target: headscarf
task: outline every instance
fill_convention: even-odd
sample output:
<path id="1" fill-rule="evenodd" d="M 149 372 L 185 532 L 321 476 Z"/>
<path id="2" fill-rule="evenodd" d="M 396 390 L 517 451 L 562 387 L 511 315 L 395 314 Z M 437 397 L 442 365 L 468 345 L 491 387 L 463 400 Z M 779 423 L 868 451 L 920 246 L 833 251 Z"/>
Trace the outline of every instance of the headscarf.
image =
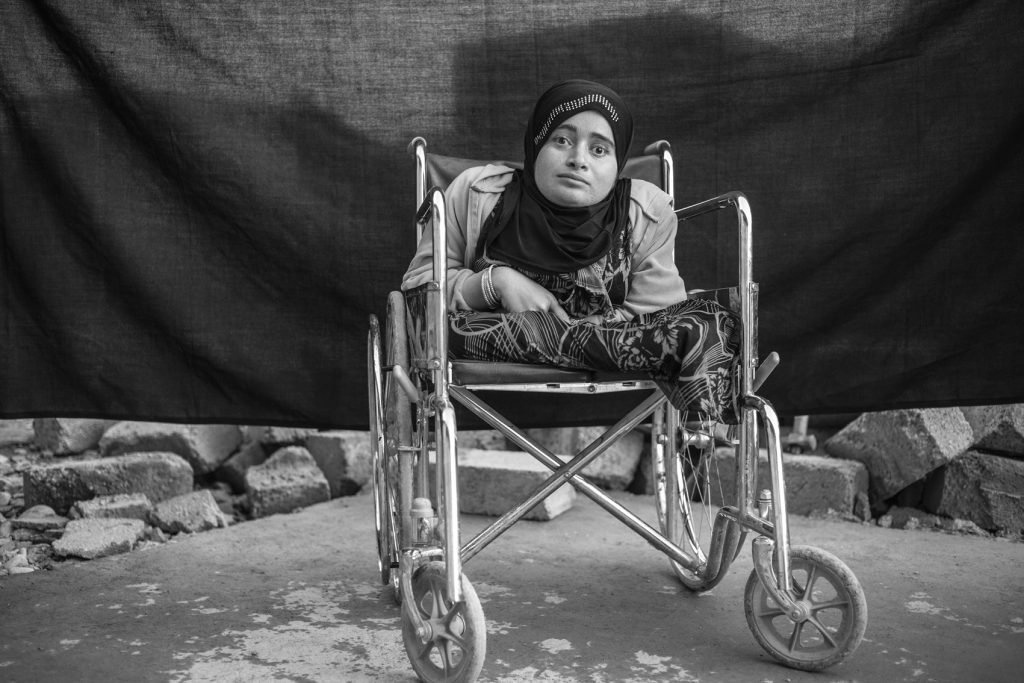
<path id="1" fill-rule="evenodd" d="M 613 135 L 619 173 L 624 167 L 632 137 L 632 115 L 619 95 L 606 86 L 586 80 L 568 80 L 552 86 L 538 100 L 529 121 L 524 140 L 524 169 L 516 172 L 483 228 L 481 249 L 489 259 L 505 262 L 528 271 L 553 274 L 574 272 L 599 260 L 611 249 L 614 238 L 628 220 L 630 180 L 619 178 L 609 195 L 597 203 L 587 207 L 562 207 L 545 198 L 534 181 L 533 169 L 538 153 L 550 135 L 562 122 L 583 111 L 596 111 L 609 122 Z"/>

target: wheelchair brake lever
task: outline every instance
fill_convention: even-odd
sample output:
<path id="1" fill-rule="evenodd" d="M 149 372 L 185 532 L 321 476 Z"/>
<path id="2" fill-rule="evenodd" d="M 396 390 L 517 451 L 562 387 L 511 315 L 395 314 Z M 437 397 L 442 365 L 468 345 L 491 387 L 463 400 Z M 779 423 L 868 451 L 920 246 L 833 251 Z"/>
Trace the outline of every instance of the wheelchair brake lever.
<path id="1" fill-rule="evenodd" d="M 757 391 L 763 383 L 779 364 L 780 360 L 779 354 L 773 351 L 763 360 L 756 370 L 751 391 L 752 393 Z"/>

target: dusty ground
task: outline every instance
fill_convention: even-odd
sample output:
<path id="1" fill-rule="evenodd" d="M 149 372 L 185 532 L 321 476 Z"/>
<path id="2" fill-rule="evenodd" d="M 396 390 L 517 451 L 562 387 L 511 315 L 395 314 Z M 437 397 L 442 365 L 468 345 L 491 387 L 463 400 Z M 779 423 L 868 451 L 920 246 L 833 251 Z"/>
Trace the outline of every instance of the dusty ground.
<path id="1" fill-rule="evenodd" d="M 695 596 L 678 587 L 663 557 L 585 498 L 552 522 L 521 522 L 465 567 L 481 598 L 488 623 L 488 651 L 482 681 L 635 681 L 772 682 L 1019 681 L 1024 658 L 1024 544 L 926 531 L 903 531 L 831 520 L 793 519 L 794 543 L 820 546 L 840 556 L 860 578 L 868 598 L 870 618 L 865 641 L 849 661 L 821 675 L 807 674 L 778 666 L 764 654 L 747 629 L 742 609 L 742 588 L 751 567 L 749 549 L 742 554 L 723 583 L 709 594 Z M 105 681 L 414 681 L 401 644 L 399 610 L 377 583 L 371 497 L 362 495 L 190 537 L 134 553 L 0 579 L 0 681 Z M 622 495 L 644 518 L 653 516 L 651 498 Z M 467 515 L 463 520 L 465 534 L 479 530 L 489 519 Z"/>

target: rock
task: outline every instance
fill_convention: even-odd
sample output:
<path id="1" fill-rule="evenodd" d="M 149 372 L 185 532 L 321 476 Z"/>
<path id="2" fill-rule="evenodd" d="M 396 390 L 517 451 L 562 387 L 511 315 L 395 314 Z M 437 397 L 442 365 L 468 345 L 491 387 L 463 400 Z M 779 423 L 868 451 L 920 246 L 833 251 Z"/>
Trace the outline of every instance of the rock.
<path id="1" fill-rule="evenodd" d="M 61 557 L 77 557 L 87 559 L 92 559 L 130 551 L 144 535 L 146 526 L 144 522 L 134 519 L 115 519 L 95 518 L 75 520 L 69 522 L 62 537 L 53 543 L 54 553 Z"/>
<path id="2" fill-rule="evenodd" d="M 37 418 L 32 422 L 35 436 L 34 443 L 38 448 L 49 451 L 57 455 L 80 453 L 96 447 L 106 430 L 117 422 L 109 420 L 57 418 Z"/>
<path id="3" fill-rule="evenodd" d="M 372 478 L 372 454 L 370 448 L 368 432 L 340 430 L 310 434 L 305 441 L 305 446 L 328 481 L 332 498 L 357 494 Z"/>
<path id="4" fill-rule="evenodd" d="M 23 473 L 25 506 L 47 504 L 60 514 L 66 514 L 73 503 L 107 495 L 137 493 L 145 494 L 151 501 L 157 502 L 193 490 L 193 471 L 186 461 L 172 453 L 135 453 L 123 456 L 66 462 L 30 468 Z"/>
<path id="5" fill-rule="evenodd" d="M 969 447 L 973 437 L 970 425 L 959 408 L 898 410 L 863 414 L 825 442 L 824 448 L 831 456 L 862 462 L 869 472 L 869 496 L 873 507 L 879 506 L 888 499 L 963 453 Z"/>
<path id="6" fill-rule="evenodd" d="M 935 486 L 929 488 L 924 504 L 925 509 L 943 516 L 971 521 L 987 531 L 1005 531 L 1016 532 L 1024 530 L 1024 461 L 974 451 L 970 451 L 945 467 L 937 476 Z"/>
<path id="7" fill-rule="evenodd" d="M 50 507 L 46 505 L 35 505 L 25 510 L 18 518 L 12 520 L 12 529 L 22 529 L 40 532 L 63 530 L 69 521 L 67 517 L 58 514 Z"/>
<path id="8" fill-rule="evenodd" d="M 100 496 L 90 500 L 76 502 L 71 506 L 70 515 L 75 518 L 99 518 L 138 519 L 147 522 L 154 505 L 144 493 L 131 493 L 106 496 Z"/>
<path id="9" fill-rule="evenodd" d="M 262 443 L 255 441 L 246 441 L 239 450 L 222 463 L 214 473 L 216 479 L 229 485 L 234 492 L 241 493 L 245 491 L 245 474 L 252 467 L 264 463 L 267 458 L 267 454 Z"/>
<path id="10" fill-rule="evenodd" d="M 611 490 L 625 490 L 632 483 L 644 446 L 644 435 L 637 431 L 625 435 L 583 470 L 582 474 L 597 486 Z M 538 428 L 525 430 L 528 435 L 556 455 L 572 457 L 606 431 L 606 427 L 578 427 L 574 428 Z"/>
<path id="11" fill-rule="evenodd" d="M 250 468 L 246 473 L 246 484 L 253 517 L 258 518 L 291 511 L 330 499 L 330 485 L 306 447 L 290 446 L 276 451 L 264 464 Z"/>
<path id="12" fill-rule="evenodd" d="M 268 456 L 279 450 L 288 446 L 304 446 L 307 437 L 318 432 L 314 429 L 271 426 L 248 426 L 243 429 L 245 441 L 259 443 L 263 448 L 266 455 Z"/>
<path id="13" fill-rule="evenodd" d="M 203 489 L 169 499 L 156 504 L 151 516 L 153 525 L 168 533 L 195 533 L 229 526 L 211 491 Z"/>
<path id="14" fill-rule="evenodd" d="M 551 470 L 527 453 L 520 451 L 495 451 L 476 449 L 469 449 L 458 452 L 458 476 L 460 511 L 464 513 L 496 516 L 500 516 L 521 502 L 551 475 Z M 576 490 L 570 485 L 565 483 L 525 515 L 524 519 L 539 521 L 551 520 L 571 508 L 576 498 Z"/>
<path id="15" fill-rule="evenodd" d="M 212 472 L 234 452 L 242 441 L 242 430 L 236 425 L 191 425 L 145 422 L 120 422 L 107 430 L 99 444 L 101 455 L 109 457 L 130 453 L 149 452 L 167 452 L 176 454 L 185 459 L 197 475 L 204 475 Z"/>
<path id="16" fill-rule="evenodd" d="M 972 449 L 1024 457 L 1024 404 L 967 407 L 961 409 L 973 430 L 974 438 Z"/>
<path id="17" fill-rule="evenodd" d="M 785 479 L 787 509 L 790 514 L 807 515 L 819 515 L 832 513 L 863 518 L 864 512 L 858 509 L 858 498 L 867 492 L 868 476 L 866 468 L 858 462 L 821 456 L 792 454 L 783 454 L 783 471 Z M 733 448 L 717 448 L 709 467 L 711 478 L 711 500 L 714 505 L 736 505 L 735 472 L 735 453 Z M 755 498 L 762 489 L 771 489 L 771 479 L 766 450 L 762 450 L 759 455 L 757 488 L 754 492 Z"/>

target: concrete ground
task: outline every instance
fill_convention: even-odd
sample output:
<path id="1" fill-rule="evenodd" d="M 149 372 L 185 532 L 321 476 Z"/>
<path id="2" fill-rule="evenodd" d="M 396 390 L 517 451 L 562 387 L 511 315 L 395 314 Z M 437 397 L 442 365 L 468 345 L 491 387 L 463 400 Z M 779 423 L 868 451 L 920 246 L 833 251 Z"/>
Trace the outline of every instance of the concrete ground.
<path id="1" fill-rule="evenodd" d="M 742 609 L 742 588 L 752 565 L 746 549 L 721 585 L 706 595 L 691 595 L 677 584 L 664 557 L 592 503 L 581 498 L 571 510 L 551 522 L 521 522 L 465 566 L 481 599 L 489 628 L 483 681 L 700 681 L 704 682 L 945 681 L 1019 681 L 1024 664 L 1024 544 L 924 531 L 902 531 L 831 520 L 793 518 L 794 543 L 819 546 L 840 556 L 856 572 L 868 596 L 869 624 L 865 640 L 850 660 L 821 675 L 781 668 L 761 650 L 747 628 Z M 109 558 L 63 565 L 55 570 L 0 578 L 0 680 L 15 683 L 42 681 L 106 682 L 191 681 L 414 681 L 401 643 L 399 609 L 377 583 L 371 497 L 359 495 Z M 620 494 L 642 517 L 653 517 L 652 499 Z M 464 534 L 478 531 L 490 518 L 465 516 Z"/>

